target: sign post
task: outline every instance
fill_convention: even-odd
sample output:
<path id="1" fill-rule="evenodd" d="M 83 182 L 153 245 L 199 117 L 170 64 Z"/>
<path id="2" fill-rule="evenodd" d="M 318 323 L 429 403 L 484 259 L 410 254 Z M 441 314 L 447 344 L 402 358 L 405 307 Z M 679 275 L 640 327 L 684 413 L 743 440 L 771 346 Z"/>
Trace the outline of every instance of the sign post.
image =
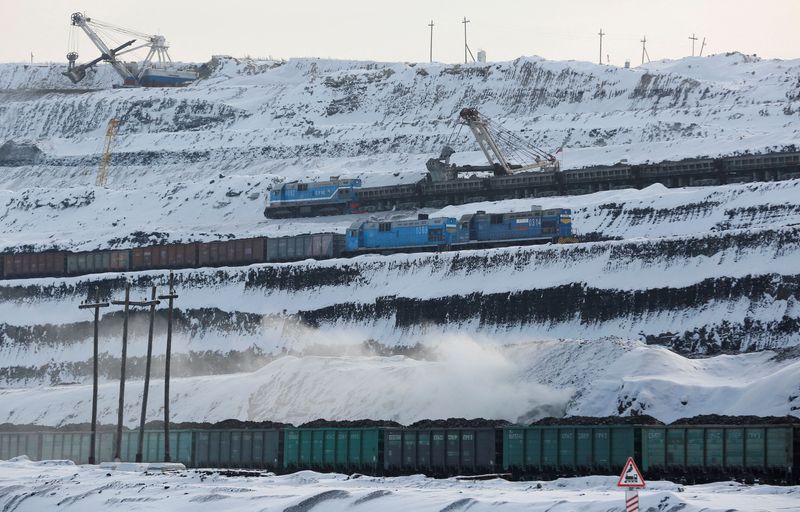
<path id="1" fill-rule="evenodd" d="M 642 475 L 635 463 L 632 457 L 629 457 L 619 478 L 617 486 L 625 489 L 625 512 L 639 512 L 639 504 L 638 489 L 644 488 L 646 484 Z"/>

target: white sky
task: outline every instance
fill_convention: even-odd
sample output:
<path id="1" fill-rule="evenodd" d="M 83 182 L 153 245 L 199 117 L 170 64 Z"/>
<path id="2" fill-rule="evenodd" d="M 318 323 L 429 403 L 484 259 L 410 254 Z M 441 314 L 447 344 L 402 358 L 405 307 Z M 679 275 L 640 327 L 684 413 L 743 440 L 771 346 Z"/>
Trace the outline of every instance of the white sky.
<path id="1" fill-rule="evenodd" d="M 382 0 L 228 0 L 221 2 L 205 0 L 144 0 L 122 1 L 100 0 L 0 0 L 0 62 L 28 61 L 32 51 L 36 62 L 66 62 L 70 14 L 77 9 L 103 21 L 144 32 L 164 34 L 170 43 L 172 57 L 177 60 L 203 62 L 213 54 L 261 57 L 326 57 L 346 59 L 393 61 L 428 61 L 429 21 L 434 20 L 434 60 L 445 62 L 463 62 L 463 15 L 470 19 L 467 36 L 474 53 L 480 48 L 487 50 L 488 60 L 510 60 L 522 55 L 537 55 L 556 60 L 598 60 L 598 29 L 605 31 L 603 57 L 620 66 L 627 58 L 635 65 L 641 61 L 641 36 L 647 35 L 647 50 L 652 60 L 681 57 L 691 54 L 690 34 L 697 33 L 697 53 L 703 37 L 708 37 L 704 54 L 737 51 L 769 58 L 800 58 L 800 0 L 404 0 L 389 2 Z M 99 55 L 84 34 L 79 34 L 80 63 Z"/>

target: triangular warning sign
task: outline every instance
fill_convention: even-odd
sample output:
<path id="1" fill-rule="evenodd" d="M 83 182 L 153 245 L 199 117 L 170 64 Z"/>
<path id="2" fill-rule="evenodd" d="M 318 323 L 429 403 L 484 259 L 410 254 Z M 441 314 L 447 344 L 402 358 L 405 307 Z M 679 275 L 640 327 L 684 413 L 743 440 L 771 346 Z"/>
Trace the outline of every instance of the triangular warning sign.
<path id="1" fill-rule="evenodd" d="M 633 488 L 644 488 L 646 484 L 642 475 L 635 463 L 632 457 L 629 457 L 621 474 L 617 485 L 620 487 Z"/>

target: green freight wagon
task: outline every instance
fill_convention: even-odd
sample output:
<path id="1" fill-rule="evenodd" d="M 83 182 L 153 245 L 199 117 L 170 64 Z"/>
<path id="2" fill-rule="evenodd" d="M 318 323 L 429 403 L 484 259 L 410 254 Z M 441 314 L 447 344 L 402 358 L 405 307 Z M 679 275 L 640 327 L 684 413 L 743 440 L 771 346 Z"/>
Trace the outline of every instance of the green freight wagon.
<path id="1" fill-rule="evenodd" d="M 24 455 L 33 460 L 41 460 L 41 454 L 40 437 L 37 432 L 0 432 L 0 460 L 7 460 L 19 456 Z"/>
<path id="2" fill-rule="evenodd" d="M 215 467 L 265 469 L 275 471 L 281 468 L 281 440 L 280 431 L 276 429 L 217 429 L 213 430 L 195 430 L 195 461 L 197 467 Z"/>
<path id="3" fill-rule="evenodd" d="M 172 462 L 182 463 L 188 467 L 193 466 L 193 431 L 187 430 L 170 430 L 170 449 Z M 142 462 L 164 462 L 164 432 L 160 430 L 144 430 Z M 138 430 L 132 430 L 122 432 L 121 457 L 122 462 L 135 462 L 138 444 Z M 97 459 L 102 462 L 113 460 L 113 454 L 107 458 L 105 452 Z"/>
<path id="4" fill-rule="evenodd" d="M 283 468 L 287 470 L 307 469 L 344 472 L 357 471 L 379 474 L 383 467 L 383 439 L 382 428 L 288 428 L 283 430 L 284 435 Z"/>
<path id="5" fill-rule="evenodd" d="M 40 460 L 70 460 L 77 464 L 88 464 L 91 441 L 91 434 L 87 432 L 65 432 L 52 431 L 39 433 L 41 445 Z M 96 440 L 96 456 L 98 461 L 112 460 L 114 434 L 110 432 L 98 432 Z"/>
<path id="6" fill-rule="evenodd" d="M 798 477 L 796 471 L 800 456 L 800 427 L 793 425 L 674 425 L 662 427 L 642 427 L 642 468 L 646 476 L 667 477 L 683 476 L 693 481 L 737 478 L 756 479 L 756 474 L 776 482 L 790 482 Z"/>
<path id="7" fill-rule="evenodd" d="M 460 474 L 466 475 L 498 472 L 500 463 L 498 454 L 502 442 L 500 430 L 492 428 L 471 428 L 411 429 L 392 428 L 384 430 L 384 468 L 387 474 L 404 474 L 419 472 L 432 476 Z"/>
<path id="8" fill-rule="evenodd" d="M 619 474 L 628 458 L 633 456 L 636 461 L 641 461 L 641 427 L 619 425 L 597 426 L 555 425 L 546 426 L 508 427 L 503 428 L 503 469 L 523 475 L 548 477 L 587 474 Z"/>

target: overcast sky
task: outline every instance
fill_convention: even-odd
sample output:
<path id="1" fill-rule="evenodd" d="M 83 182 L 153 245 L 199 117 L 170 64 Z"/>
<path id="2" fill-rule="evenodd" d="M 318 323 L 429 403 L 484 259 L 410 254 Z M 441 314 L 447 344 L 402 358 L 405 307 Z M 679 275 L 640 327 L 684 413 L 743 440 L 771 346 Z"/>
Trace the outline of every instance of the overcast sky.
<path id="1" fill-rule="evenodd" d="M 312 57 L 391 61 L 428 61 L 429 21 L 434 21 L 434 61 L 463 62 L 463 16 L 468 17 L 468 40 L 472 50 L 485 49 L 489 60 L 508 60 L 524 55 L 537 55 L 556 60 L 598 60 L 598 30 L 604 29 L 603 59 L 620 66 L 627 58 L 636 66 L 641 60 L 641 38 L 646 34 L 650 59 L 676 58 L 692 54 L 691 34 L 697 34 L 696 53 L 704 36 L 707 40 L 704 54 L 736 51 L 768 58 L 800 58 L 800 0 L 404 0 L 388 2 L 381 0 L 305 0 L 285 1 L 263 0 L 140 0 L 120 2 L 105 0 L 0 0 L 0 62 L 29 61 L 31 51 L 36 62 L 65 61 L 70 30 L 69 15 L 77 9 L 103 21 L 144 32 L 164 34 L 170 43 L 173 60 L 204 62 L 214 54 L 275 58 Z M 85 35 L 79 34 L 80 63 L 98 55 Z"/>

